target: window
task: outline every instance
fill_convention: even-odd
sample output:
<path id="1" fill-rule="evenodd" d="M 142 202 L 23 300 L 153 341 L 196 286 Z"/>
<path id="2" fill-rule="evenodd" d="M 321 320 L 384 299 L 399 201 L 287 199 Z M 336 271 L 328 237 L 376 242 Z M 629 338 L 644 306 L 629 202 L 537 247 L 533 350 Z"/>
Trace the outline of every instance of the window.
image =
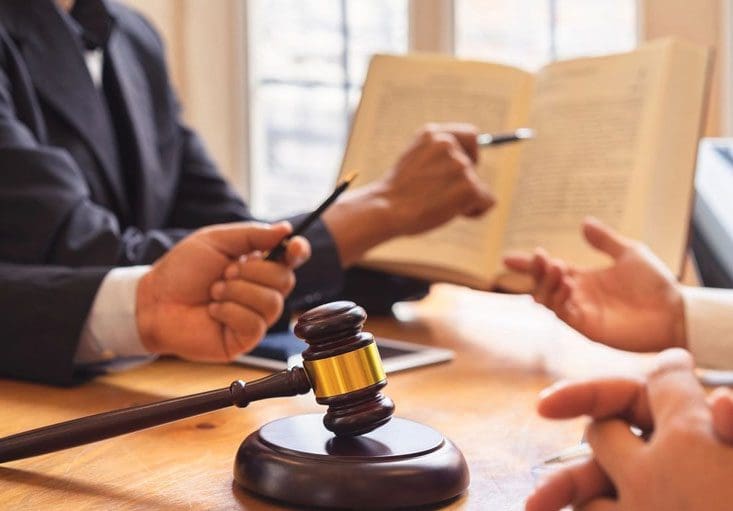
<path id="1" fill-rule="evenodd" d="M 356 106 L 370 56 L 375 53 L 403 53 L 407 51 L 410 32 L 409 22 L 437 7 L 453 9 L 455 54 L 460 57 L 497 61 L 533 70 L 554 59 L 628 50 L 636 45 L 636 0 L 426 0 L 251 0 L 246 3 L 248 26 L 251 197 L 254 213 L 268 219 L 311 208 L 328 194 L 336 176 L 347 137 L 350 119 Z M 440 23 L 431 26 L 428 22 L 418 30 L 441 31 Z M 439 40 L 440 33 L 427 33 L 420 36 Z M 441 21 L 446 18 L 432 12 L 433 17 Z"/>
<path id="2" fill-rule="evenodd" d="M 248 3 L 249 35 L 251 138 L 251 181 L 254 212 L 265 217 L 281 216 L 311 208 L 327 195 L 335 180 L 348 133 L 350 117 L 358 102 L 360 88 L 371 55 L 378 52 L 403 53 L 407 50 L 407 0 L 255 0 Z"/>
<path id="3" fill-rule="evenodd" d="M 627 51 L 633 49 L 637 43 L 636 0 L 456 0 L 455 9 L 456 28 L 455 34 L 457 56 L 495 61 L 530 69 L 536 69 L 550 61 L 581 56 Z"/>

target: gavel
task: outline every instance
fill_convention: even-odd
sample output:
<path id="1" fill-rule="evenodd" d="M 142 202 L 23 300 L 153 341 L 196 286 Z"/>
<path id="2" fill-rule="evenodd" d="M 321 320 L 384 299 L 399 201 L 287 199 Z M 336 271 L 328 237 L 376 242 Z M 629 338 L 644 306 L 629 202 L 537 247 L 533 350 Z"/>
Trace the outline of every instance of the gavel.
<path id="1" fill-rule="evenodd" d="M 250 382 L 234 381 L 228 387 L 178 398 L 84 417 L 16 434 L 0 439 L 0 463 L 66 449 L 190 417 L 230 406 L 245 407 L 253 401 L 304 394 L 312 389 L 319 404 L 328 406 L 323 422 L 325 427 L 339 437 L 365 434 L 387 423 L 394 413 L 394 403 L 380 391 L 388 384 L 373 335 L 362 331 L 366 316 L 364 309 L 349 301 L 340 301 L 314 308 L 299 317 L 294 333 L 307 343 L 308 347 L 303 353 L 303 367 L 296 367 Z"/>

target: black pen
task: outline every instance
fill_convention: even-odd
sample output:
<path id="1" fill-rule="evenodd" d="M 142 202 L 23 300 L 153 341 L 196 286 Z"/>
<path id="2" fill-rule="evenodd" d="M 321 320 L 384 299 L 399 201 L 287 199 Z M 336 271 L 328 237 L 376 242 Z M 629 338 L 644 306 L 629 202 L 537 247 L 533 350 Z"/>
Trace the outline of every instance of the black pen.
<path id="1" fill-rule="evenodd" d="M 494 134 L 485 133 L 477 135 L 477 142 L 479 147 L 483 147 L 491 145 L 499 145 L 534 138 L 535 134 L 534 130 L 530 128 L 519 128 L 513 132 Z"/>
<path id="2" fill-rule="evenodd" d="M 292 232 L 280 241 L 280 243 L 264 255 L 264 259 L 268 261 L 278 261 L 283 255 L 290 239 L 303 233 L 315 221 L 319 218 L 322 214 L 348 187 L 358 174 L 358 172 L 354 171 L 345 176 L 330 195 L 317 209 L 312 212 L 294 228 Z"/>

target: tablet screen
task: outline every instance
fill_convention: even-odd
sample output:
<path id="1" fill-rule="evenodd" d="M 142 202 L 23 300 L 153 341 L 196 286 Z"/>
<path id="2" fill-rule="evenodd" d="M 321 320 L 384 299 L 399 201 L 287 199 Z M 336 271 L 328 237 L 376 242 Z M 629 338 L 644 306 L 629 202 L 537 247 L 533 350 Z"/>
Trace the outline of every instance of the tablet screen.
<path id="1" fill-rule="evenodd" d="M 237 358 L 234 363 L 275 370 L 280 370 L 302 363 L 301 353 L 307 347 L 304 341 L 296 337 L 293 333 L 288 331 L 268 334 L 265 338 L 254 350 Z M 451 360 L 455 354 L 451 350 L 420 345 L 420 344 L 377 337 L 376 342 L 386 372 L 391 373 L 412 368 L 444 362 Z"/>

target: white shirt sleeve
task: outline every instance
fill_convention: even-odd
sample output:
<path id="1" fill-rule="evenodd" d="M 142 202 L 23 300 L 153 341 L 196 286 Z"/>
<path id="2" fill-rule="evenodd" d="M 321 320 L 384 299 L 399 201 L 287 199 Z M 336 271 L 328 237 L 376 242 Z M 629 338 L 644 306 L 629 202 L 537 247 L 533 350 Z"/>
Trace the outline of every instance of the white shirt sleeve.
<path id="1" fill-rule="evenodd" d="M 717 369 L 733 369 L 733 290 L 723 289 L 688 287 L 682 287 L 682 293 L 684 302 L 688 349 L 693 355 L 699 366 Z"/>
<path id="2" fill-rule="evenodd" d="M 157 358 L 145 349 L 140 338 L 135 315 L 137 286 L 141 277 L 149 270 L 149 266 L 115 268 L 106 275 L 98 290 L 80 337 L 80 341 L 74 361 L 76 366 L 83 367 L 94 366 L 94 368 L 110 371 L 121 370 L 148 362 Z"/>

